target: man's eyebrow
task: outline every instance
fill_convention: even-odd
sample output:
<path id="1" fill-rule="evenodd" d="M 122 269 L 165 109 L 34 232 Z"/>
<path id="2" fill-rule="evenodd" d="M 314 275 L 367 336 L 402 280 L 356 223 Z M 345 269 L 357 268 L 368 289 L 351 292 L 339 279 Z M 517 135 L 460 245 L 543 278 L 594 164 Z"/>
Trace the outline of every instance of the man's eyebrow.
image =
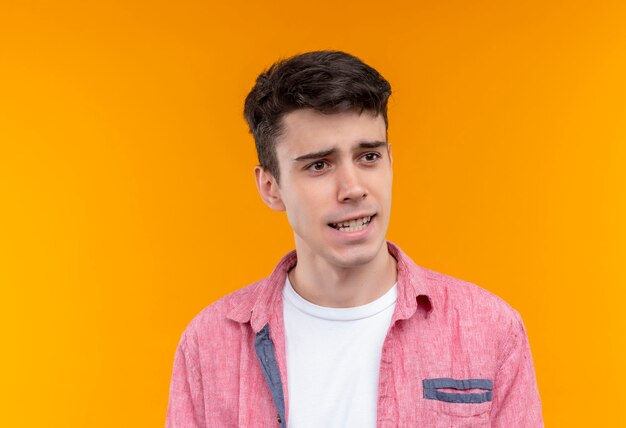
<path id="1" fill-rule="evenodd" d="M 323 158 L 335 153 L 337 150 L 336 148 L 332 148 L 332 149 L 316 152 L 306 154 L 298 157 L 293 160 L 295 161 L 299 161 L 315 159 Z"/>
<path id="2" fill-rule="evenodd" d="M 363 141 L 358 144 L 358 148 L 361 149 L 365 148 L 366 149 L 372 149 L 387 145 L 387 142 L 383 141 L 373 141 L 371 142 L 367 141 Z"/>
<path id="3" fill-rule="evenodd" d="M 331 155 L 337 152 L 337 148 L 333 148 L 327 150 L 305 154 L 292 159 L 297 162 L 300 161 L 318 159 L 326 157 Z M 388 142 L 380 141 L 361 141 L 356 145 L 355 150 L 362 149 L 374 149 L 382 146 L 386 146 Z"/>

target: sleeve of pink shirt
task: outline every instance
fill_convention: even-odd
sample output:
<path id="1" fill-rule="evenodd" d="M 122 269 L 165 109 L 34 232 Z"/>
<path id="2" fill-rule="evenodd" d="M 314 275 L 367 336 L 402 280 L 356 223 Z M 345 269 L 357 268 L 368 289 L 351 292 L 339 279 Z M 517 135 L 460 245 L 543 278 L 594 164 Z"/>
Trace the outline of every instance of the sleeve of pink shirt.
<path id="1" fill-rule="evenodd" d="M 166 419 L 166 428 L 186 427 L 191 428 L 202 428 L 206 426 L 205 422 L 204 407 L 204 396 L 201 376 L 197 371 L 197 355 L 194 356 L 192 351 L 187 344 L 187 332 L 182 336 L 175 355 L 173 371 L 170 386 L 169 402 Z"/>
<path id="2" fill-rule="evenodd" d="M 513 324 L 503 352 L 502 362 L 496 376 L 494 384 L 492 409 L 491 414 L 491 427 L 496 428 L 509 428 L 513 427 L 536 428 L 544 426 L 542 416 L 541 405 L 530 348 L 525 328 L 519 313 L 515 312 L 516 319 Z"/>

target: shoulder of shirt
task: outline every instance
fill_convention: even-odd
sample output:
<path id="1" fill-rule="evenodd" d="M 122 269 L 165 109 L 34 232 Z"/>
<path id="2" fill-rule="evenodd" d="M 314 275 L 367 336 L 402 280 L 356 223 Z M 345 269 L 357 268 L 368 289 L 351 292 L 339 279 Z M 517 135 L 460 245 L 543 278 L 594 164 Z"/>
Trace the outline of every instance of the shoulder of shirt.
<path id="1" fill-rule="evenodd" d="M 459 317 L 469 322 L 476 321 L 483 325 L 491 326 L 496 329 L 504 328 L 508 331 L 501 333 L 506 334 L 514 330 L 523 329 L 522 320 L 519 312 L 503 299 L 495 294 L 473 283 L 438 272 L 420 267 L 428 285 L 433 294 L 433 302 L 434 310 L 444 310 L 457 312 Z"/>
<path id="2" fill-rule="evenodd" d="M 472 332 L 478 335 L 487 335 L 492 338 L 498 349 L 497 353 L 498 367 L 502 367 L 507 358 L 520 343 L 527 334 L 520 313 L 503 299 L 495 294 L 473 283 L 456 278 L 445 274 L 420 267 L 421 271 L 421 277 L 425 281 L 428 292 L 432 295 L 433 314 L 442 324 Z"/>
<path id="3" fill-rule="evenodd" d="M 262 284 L 263 280 L 260 280 L 236 290 L 222 297 L 205 307 L 196 315 L 190 321 L 183 334 L 185 336 L 192 335 L 196 335 L 201 332 L 206 334 L 210 330 L 214 331 L 218 329 L 238 326 L 239 324 L 232 320 L 228 319 L 227 315 L 230 310 L 244 301 L 250 298 L 258 286 Z"/>

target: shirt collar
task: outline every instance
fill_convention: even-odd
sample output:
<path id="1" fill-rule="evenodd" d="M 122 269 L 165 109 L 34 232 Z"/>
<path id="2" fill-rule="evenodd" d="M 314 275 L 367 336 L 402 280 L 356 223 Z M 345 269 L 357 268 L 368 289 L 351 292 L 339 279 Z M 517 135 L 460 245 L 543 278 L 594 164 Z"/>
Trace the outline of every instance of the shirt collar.
<path id="1" fill-rule="evenodd" d="M 259 331 L 268 323 L 282 296 L 282 291 L 287 273 L 296 265 L 297 259 L 296 251 L 291 251 L 282 258 L 269 277 L 262 280 L 255 284 L 250 292 L 228 312 L 228 318 L 241 323 L 250 322 L 255 334 Z M 418 312 L 422 317 L 426 317 L 432 312 L 434 295 L 436 290 L 428 280 L 426 270 L 417 265 L 396 245 L 387 240 L 388 251 L 397 260 L 397 276 L 398 298 L 392 322 L 403 319 L 408 319 Z"/>

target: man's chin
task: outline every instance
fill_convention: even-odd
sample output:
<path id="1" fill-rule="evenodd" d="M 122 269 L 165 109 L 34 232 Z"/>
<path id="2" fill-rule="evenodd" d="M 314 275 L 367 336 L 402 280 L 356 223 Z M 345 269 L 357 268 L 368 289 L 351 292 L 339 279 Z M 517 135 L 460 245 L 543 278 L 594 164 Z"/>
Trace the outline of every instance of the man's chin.
<path id="1" fill-rule="evenodd" d="M 332 252 L 331 256 L 333 264 L 339 267 L 347 269 L 352 268 L 356 268 L 364 266 L 376 259 L 380 252 L 380 245 L 375 246 L 371 244 L 360 248 L 358 246 L 339 249 Z"/>

